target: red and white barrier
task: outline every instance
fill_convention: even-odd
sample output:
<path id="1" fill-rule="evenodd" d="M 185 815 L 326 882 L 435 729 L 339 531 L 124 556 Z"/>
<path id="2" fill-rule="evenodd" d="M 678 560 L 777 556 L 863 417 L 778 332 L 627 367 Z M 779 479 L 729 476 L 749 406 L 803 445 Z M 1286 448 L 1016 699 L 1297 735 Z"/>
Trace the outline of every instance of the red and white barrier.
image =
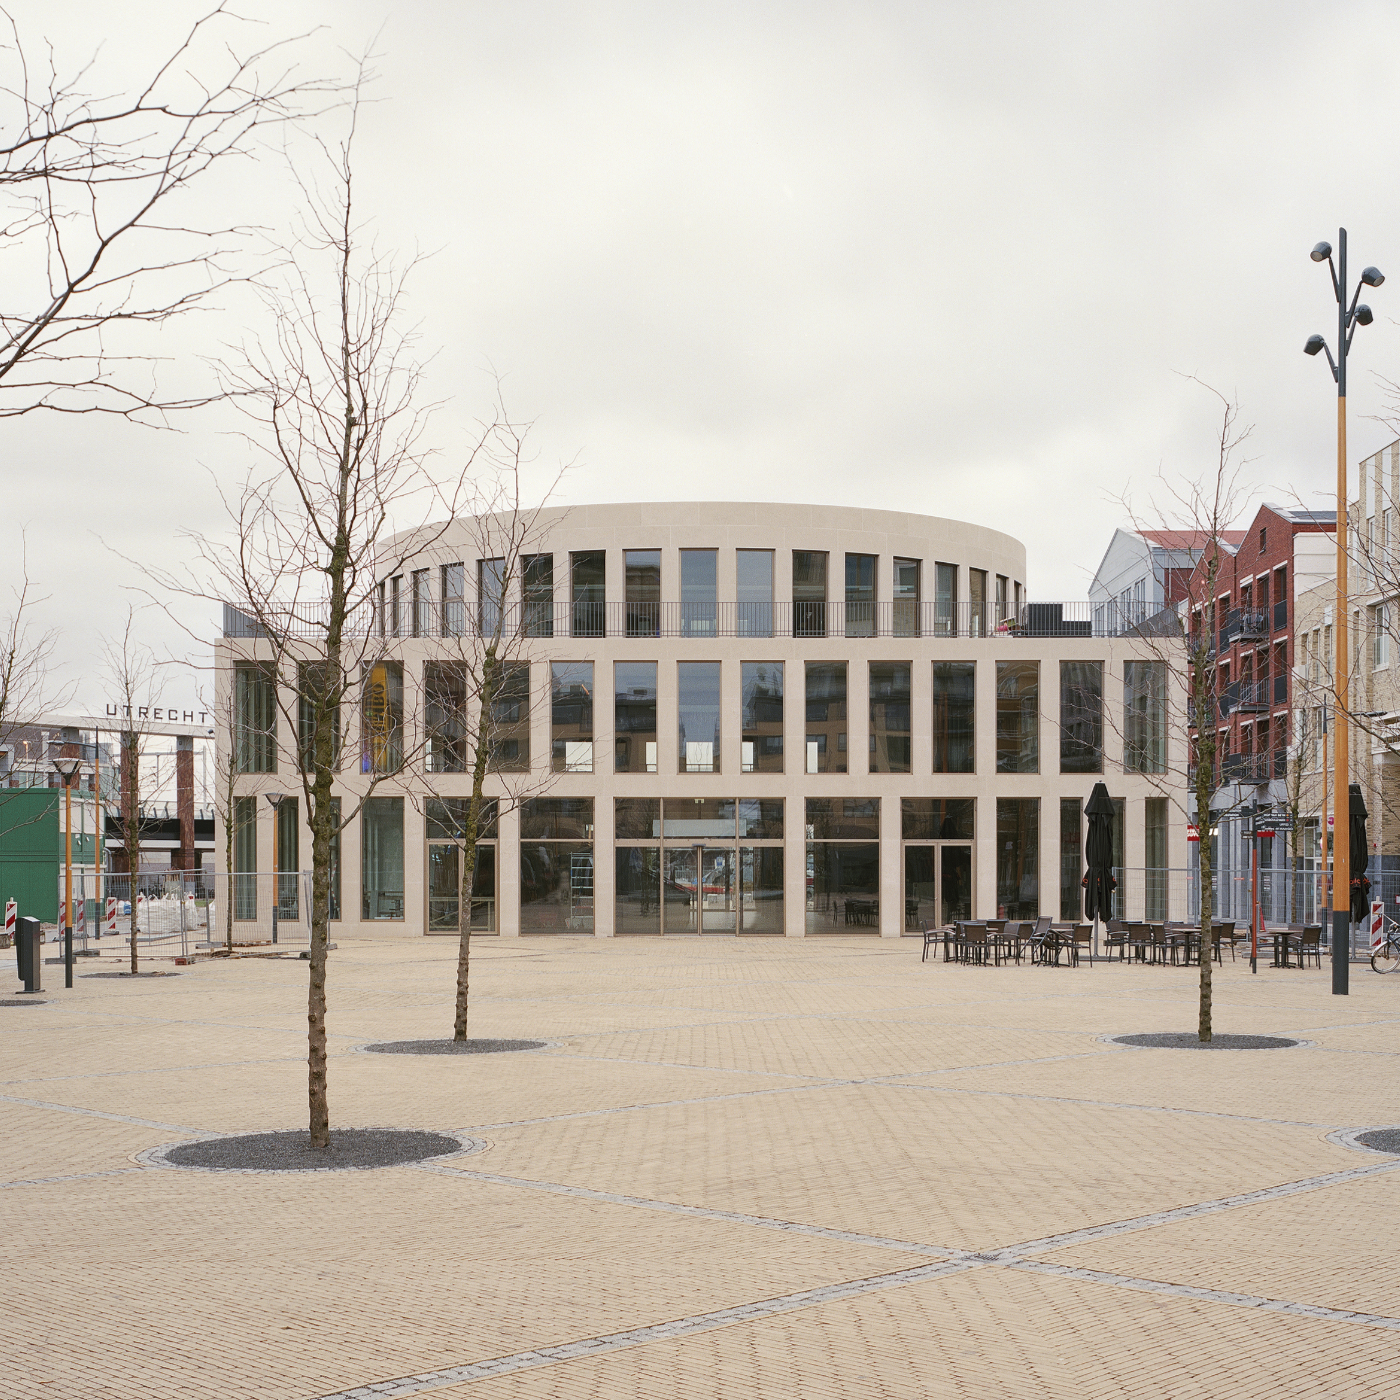
<path id="1" fill-rule="evenodd" d="M 1370 908 L 1370 942 L 1372 954 L 1379 952 L 1385 941 L 1384 928 L 1384 908 L 1383 901 L 1372 901 Z"/>
<path id="2" fill-rule="evenodd" d="M 5 911 L 4 932 L 7 937 L 13 940 L 17 932 L 17 902 L 13 899 L 9 899 L 6 904 Z"/>
<path id="3" fill-rule="evenodd" d="M 59 900 L 58 927 L 60 931 L 67 927 L 67 921 L 66 917 L 67 911 L 67 904 L 65 899 Z"/>
<path id="4" fill-rule="evenodd" d="M 117 932 L 117 901 L 115 897 L 109 896 L 106 902 L 106 909 L 105 932 L 115 936 Z"/>

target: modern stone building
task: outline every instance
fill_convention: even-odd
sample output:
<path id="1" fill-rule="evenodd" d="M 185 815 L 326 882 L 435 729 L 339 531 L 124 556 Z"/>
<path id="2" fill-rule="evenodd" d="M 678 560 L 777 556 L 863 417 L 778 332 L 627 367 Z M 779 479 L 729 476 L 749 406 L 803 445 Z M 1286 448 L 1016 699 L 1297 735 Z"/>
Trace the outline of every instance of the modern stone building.
<path id="1" fill-rule="evenodd" d="M 1006 534 L 974 524 L 885 510 L 708 502 L 599 505 L 541 511 L 517 570 L 491 553 L 489 521 L 454 520 L 388 552 L 402 562 L 380 579 L 358 714 L 341 716 L 352 756 L 339 780 L 343 811 L 374 790 L 338 839 L 332 913 L 342 931 L 456 932 L 460 804 L 469 793 L 470 685 L 460 681 L 460 661 L 473 637 L 502 619 L 512 644 L 487 787 L 497 813 L 481 844 L 472 925 L 499 934 L 896 936 L 957 916 L 1080 917 L 1084 801 L 1100 776 L 1120 805 L 1118 863 L 1130 869 L 1186 865 L 1181 667 L 1162 661 L 1169 640 L 1095 634 L 1088 606 L 1028 602 L 1025 548 Z M 272 869 L 274 815 L 264 792 L 298 793 L 296 738 L 276 715 L 296 715 L 296 695 L 268 695 L 267 642 L 231 607 L 218 653 L 221 687 L 233 689 L 239 774 L 235 848 L 240 873 Z M 293 795 L 278 808 L 277 868 L 307 865 L 310 840 Z"/>

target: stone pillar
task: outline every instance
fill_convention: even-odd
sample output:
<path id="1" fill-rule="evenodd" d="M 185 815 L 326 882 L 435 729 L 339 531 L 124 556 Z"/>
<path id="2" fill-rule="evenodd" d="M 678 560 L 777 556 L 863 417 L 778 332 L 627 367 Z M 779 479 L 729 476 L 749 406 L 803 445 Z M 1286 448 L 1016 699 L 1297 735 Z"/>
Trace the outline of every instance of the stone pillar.
<path id="1" fill-rule="evenodd" d="M 193 737 L 180 735 L 177 739 L 176 763 L 177 807 L 181 847 L 172 856 L 172 869 L 193 870 L 197 864 L 194 829 L 194 784 Z"/>

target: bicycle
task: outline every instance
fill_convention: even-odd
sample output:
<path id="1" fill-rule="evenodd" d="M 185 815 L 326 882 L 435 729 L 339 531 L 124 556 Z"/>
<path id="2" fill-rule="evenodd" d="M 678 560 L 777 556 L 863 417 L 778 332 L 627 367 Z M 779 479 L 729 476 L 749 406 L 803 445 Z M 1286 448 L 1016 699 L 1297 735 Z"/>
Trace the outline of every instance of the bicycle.
<path id="1" fill-rule="evenodd" d="M 1371 956 L 1371 967 L 1374 972 L 1385 974 L 1400 971 L 1400 924 L 1387 917 L 1384 921 L 1385 940 Z"/>

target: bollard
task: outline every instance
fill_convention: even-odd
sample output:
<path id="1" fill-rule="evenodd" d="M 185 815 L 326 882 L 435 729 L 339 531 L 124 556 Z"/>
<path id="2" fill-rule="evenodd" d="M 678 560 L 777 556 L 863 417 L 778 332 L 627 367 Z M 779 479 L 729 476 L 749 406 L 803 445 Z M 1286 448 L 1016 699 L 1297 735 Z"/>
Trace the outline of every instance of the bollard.
<path id="1" fill-rule="evenodd" d="M 18 918 L 18 933 L 17 946 L 19 975 L 24 984 L 24 992 L 35 993 L 42 991 L 42 958 L 40 950 L 41 927 L 39 919 L 29 917 Z"/>

